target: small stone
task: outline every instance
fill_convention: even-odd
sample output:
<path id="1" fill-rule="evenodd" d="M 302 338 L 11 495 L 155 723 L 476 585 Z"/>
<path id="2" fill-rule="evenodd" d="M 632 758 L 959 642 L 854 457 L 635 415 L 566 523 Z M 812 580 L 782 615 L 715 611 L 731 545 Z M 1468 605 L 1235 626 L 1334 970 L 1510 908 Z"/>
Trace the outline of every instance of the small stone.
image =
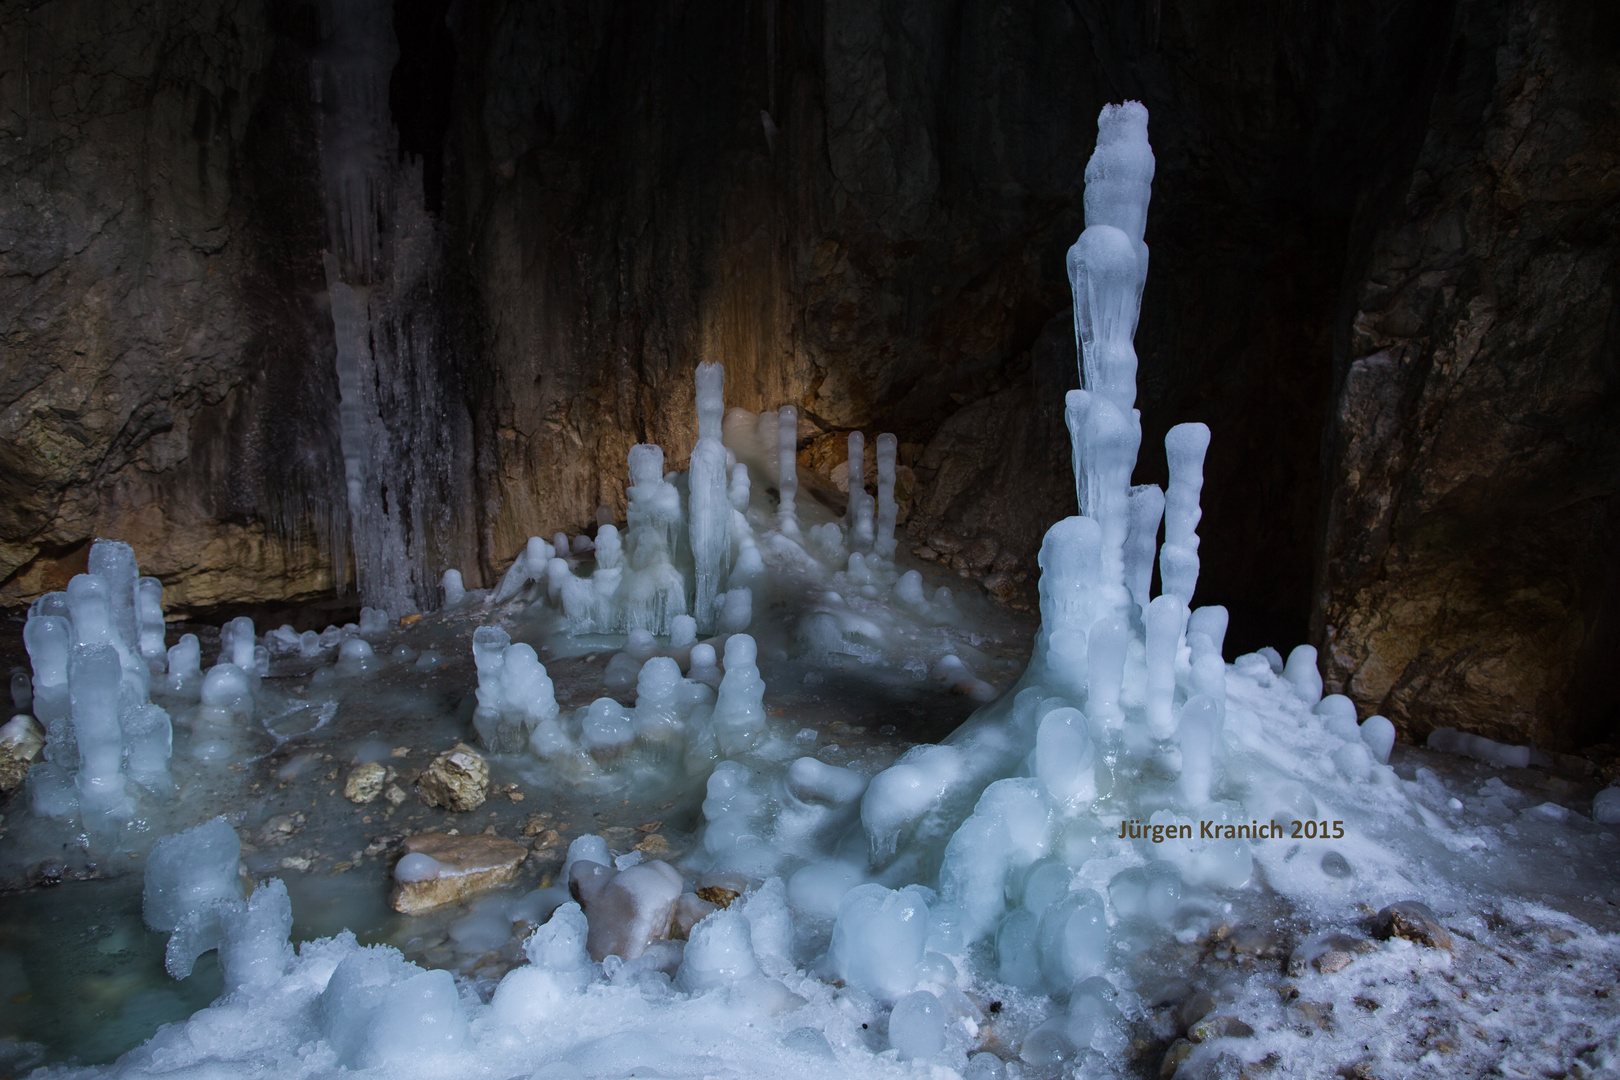
<path id="1" fill-rule="evenodd" d="M 1334 1006 L 1331 1002 L 1321 1002 L 1306 1000 L 1300 1000 L 1291 1003 L 1291 1007 L 1297 1010 L 1305 1020 L 1317 1029 L 1325 1031 L 1330 1029 L 1332 1025 L 1332 1014 Z"/>
<path id="2" fill-rule="evenodd" d="M 943 532 L 937 532 L 930 535 L 927 539 L 927 545 L 935 551 L 947 557 L 961 550 L 962 546 L 962 541 L 951 534 Z"/>
<path id="3" fill-rule="evenodd" d="M 1010 574 L 1003 572 L 991 574 L 982 579 L 981 584 L 988 594 L 996 600 L 1004 603 L 1010 601 L 1018 595 L 1018 586 Z"/>
<path id="4" fill-rule="evenodd" d="M 458 812 L 467 812 L 478 808 L 485 800 L 489 782 L 489 770 L 487 762 L 477 751 L 465 744 L 458 744 L 453 748 L 437 756 L 417 781 L 418 790 L 426 804 Z"/>
<path id="5" fill-rule="evenodd" d="M 391 757 L 396 758 L 405 758 L 410 754 L 411 748 L 407 746 L 394 747 L 391 751 Z"/>
<path id="6" fill-rule="evenodd" d="M 530 845 L 533 850 L 542 850 L 552 848 L 558 845 L 560 841 L 560 833 L 554 829 L 546 829 L 534 835 Z"/>
<path id="7" fill-rule="evenodd" d="M 660 831 L 663 826 L 663 822 L 654 820 L 642 823 L 636 826 L 636 831 L 646 834 Z"/>
<path id="8" fill-rule="evenodd" d="M 913 555 L 920 559 L 931 562 L 938 561 L 941 557 L 939 552 L 926 545 L 921 545 L 913 548 Z"/>
<path id="9" fill-rule="evenodd" d="M 410 627 L 420 622 L 423 617 L 421 613 L 413 613 L 407 615 L 401 616 L 398 621 L 398 625 L 402 627 Z"/>
<path id="10" fill-rule="evenodd" d="M 523 845 L 497 836 L 483 834 L 452 836 L 447 833 L 427 833 L 407 838 L 402 845 L 402 854 L 422 853 L 445 866 L 433 879 L 410 882 L 396 882 L 390 902 L 394 910 L 406 914 L 415 914 L 455 902 L 471 894 L 506 884 L 513 880 L 527 852 Z"/>
<path id="11" fill-rule="evenodd" d="M 687 939 L 692 928 L 705 917 L 720 909 L 713 903 L 703 899 L 692 893 L 683 893 L 677 901 L 674 910 L 671 926 L 671 937 L 682 940 Z"/>
<path id="12" fill-rule="evenodd" d="M 1417 901 L 1404 901 L 1390 905 L 1378 913 L 1374 921 L 1379 938 L 1400 937 L 1428 947 L 1453 950 L 1453 942 L 1450 933 L 1438 921 L 1431 909 Z"/>
<path id="13" fill-rule="evenodd" d="M 1009 551 L 1003 550 L 997 556 L 991 568 L 994 573 L 1002 573 L 1011 574 L 1020 564 L 1020 558 Z"/>
<path id="14" fill-rule="evenodd" d="M 514 803 L 518 803 L 525 800 L 525 794 L 520 791 L 509 791 L 505 793 L 510 802 Z"/>
<path id="15" fill-rule="evenodd" d="M 1340 933 L 1329 933 L 1308 939 L 1295 949 L 1287 964 L 1287 974 L 1293 977 L 1303 976 L 1312 968 L 1328 975 L 1341 969 L 1351 963 L 1356 955 L 1379 951 L 1379 946 L 1372 941 Z M 1339 957 L 1323 960 L 1334 953 L 1342 954 L 1342 961 Z"/>
<path id="16" fill-rule="evenodd" d="M 658 855 L 667 853 L 670 849 L 668 842 L 661 834 L 654 833 L 647 836 L 635 845 L 635 849 L 649 855 Z"/>
<path id="17" fill-rule="evenodd" d="M 357 766 L 349 773 L 344 786 L 344 797 L 356 804 L 365 804 L 373 801 L 381 795 L 387 778 L 387 769 L 379 763 L 366 763 Z"/>
<path id="18" fill-rule="evenodd" d="M 999 544 L 991 537 L 980 537 L 967 544 L 952 561 L 953 568 L 963 569 L 975 576 L 985 573 L 994 562 L 999 551 Z"/>
<path id="19" fill-rule="evenodd" d="M 1166 1052 L 1160 1066 L 1159 1074 L 1160 1080 L 1171 1080 L 1175 1075 L 1179 1067 L 1190 1055 L 1193 1049 L 1193 1044 L 1186 1039 L 1177 1039 L 1171 1045 Z"/>
<path id="20" fill-rule="evenodd" d="M 1323 974 L 1332 974 L 1342 970 L 1350 965 L 1354 960 L 1354 956 L 1350 953 L 1337 950 L 1329 950 L 1316 957 L 1313 962 L 1313 966 Z"/>
<path id="21" fill-rule="evenodd" d="M 1192 1042 L 1204 1042 L 1220 1038 L 1246 1038 L 1254 1035 L 1254 1029 L 1237 1017 L 1227 1016 L 1209 1016 L 1200 1021 L 1189 1029 L 1187 1038 Z"/>
<path id="22" fill-rule="evenodd" d="M 281 859 L 279 864 L 282 869 L 302 871 L 308 871 L 312 864 L 312 860 L 306 857 L 298 856 L 288 856 Z"/>
<path id="23" fill-rule="evenodd" d="M 741 893 L 737 890 L 723 886 L 714 885 L 697 888 L 694 893 L 701 899 L 723 909 L 728 907 Z"/>
<path id="24" fill-rule="evenodd" d="M 1179 1027 L 1183 1030 L 1189 1029 L 1214 1011 L 1218 1004 L 1214 996 L 1206 991 L 1198 991 L 1184 1001 L 1175 1012 Z"/>
<path id="25" fill-rule="evenodd" d="M 396 784 L 390 784 L 384 792 L 384 799 L 395 807 L 400 805 L 408 798 L 407 794 L 403 788 Z"/>
<path id="26" fill-rule="evenodd" d="M 0 728 L 0 793 L 8 793 L 21 787 L 32 763 L 40 757 L 45 744 L 44 732 L 34 718 L 26 714 L 17 714 Z"/>

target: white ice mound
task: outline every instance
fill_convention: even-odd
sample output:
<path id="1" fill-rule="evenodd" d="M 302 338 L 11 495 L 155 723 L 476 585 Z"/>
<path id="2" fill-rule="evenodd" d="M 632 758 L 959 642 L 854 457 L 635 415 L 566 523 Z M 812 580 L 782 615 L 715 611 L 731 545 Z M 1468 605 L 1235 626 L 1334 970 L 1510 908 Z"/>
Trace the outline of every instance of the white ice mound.
<path id="1" fill-rule="evenodd" d="M 147 860 L 144 879 L 142 914 L 147 925 L 154 930 L 174 930 L 184 916 L 218 901 L 241 899 L 243 890 L 239 867 L 241 845 L 235 830 L 220 816 L 200 825 L 158 840 Z"/>

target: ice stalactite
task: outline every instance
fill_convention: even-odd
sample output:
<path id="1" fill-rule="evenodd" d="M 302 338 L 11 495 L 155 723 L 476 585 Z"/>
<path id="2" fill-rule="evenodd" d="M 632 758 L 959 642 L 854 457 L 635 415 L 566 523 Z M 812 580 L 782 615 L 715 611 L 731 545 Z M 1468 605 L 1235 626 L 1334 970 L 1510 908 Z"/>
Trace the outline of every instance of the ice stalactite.
<path id="1" fill-rule="evenodd" d="M 470 422 L 455 400 L 455 370 L 447 361 L 444 329 L 433 305 L 420 302 L 424 294 L 441 289 L 438 228 L 424 207 L 420 162 L 399 162 L 388 85 L 397 58 L 392 5 L 384 0 L 325 0 L 320 11 L 325 42 L 311 70 L 319 107 L 321 155 L 329 244 L 324 263 L 331 309 L 340 400 L 338 440 L 344 464 L 348 533 L 359 593 L 367 603 L 398 616 L 436 605 L 439 567 L 468 561 L 470 545 L 458 508 L 470 497 Z M 339 577 L 346 559 L 334 551 Z"/>

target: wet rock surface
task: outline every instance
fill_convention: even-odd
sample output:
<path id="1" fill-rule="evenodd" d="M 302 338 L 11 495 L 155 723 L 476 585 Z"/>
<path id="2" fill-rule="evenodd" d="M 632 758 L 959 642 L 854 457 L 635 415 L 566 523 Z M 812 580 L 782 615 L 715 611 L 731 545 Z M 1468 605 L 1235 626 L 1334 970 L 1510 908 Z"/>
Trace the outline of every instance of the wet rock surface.
<path id="1" fill-rule="evenodd" d="M 415 915 L 464 900 L 471 896 L 512 882 L 529 851 L 523 845 L 494 835 L 476 834 L 463 836 L 440 833 L 426 833 L 405 838 L 401 849 L 403 855 L 424 855 L 441 865 L 432 877 L 411 881 L 397 881 L 390 902 L 391 908 L 403 914 Z"/>

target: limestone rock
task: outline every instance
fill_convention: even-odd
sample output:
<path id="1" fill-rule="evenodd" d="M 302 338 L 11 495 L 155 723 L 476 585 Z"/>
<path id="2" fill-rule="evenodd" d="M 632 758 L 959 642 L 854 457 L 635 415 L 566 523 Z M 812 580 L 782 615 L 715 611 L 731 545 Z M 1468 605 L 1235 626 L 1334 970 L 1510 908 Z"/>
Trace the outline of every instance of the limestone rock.
<path id="1" fill-rule="evenodd" d="M 458 743 L 455 747 L 437 756 L 417 781 L 418 790 L 426 804 L 458 812 L 467 812 L 478 808 L 486 799 L 489 782 L 489 767 L 483 756 L 467 745 Z"/>
<path id="2" fill-rule="evenodd" d="M 1430 908 L 1418 901 L 1403 901 L 1386 907 L 1375 916 L 1375 925 L 1380 938 L 1400 937 L 1428 947 L 1453 950 L 1453 940 L 1448 930 L 1440 924 Z"/>
<path id="3" fill-rule="evenodd" d="M 435 877 L 424 880 L 396 883 L 390 902 L 394 910 L 406 914 L 415 914 L 455 902 L 466 896 L 505 884 L 513 880 L 528 850 L 522 844 L 486 833 L 456 837 L 441 833 L 428 833 L 406 838 L 402 846 L 402 855 L 423 854 L 443 865 Z"/>
<path id="4" fill-rule="evenodd" d="M 1342 933 L 1331 932 L 1312 936 L 1301 943 L 1292 953 L 1287 964 L 1287 974 L 1298 978 L 1313 969 L 1326 974 L 1337 972 L 1350 964 L 1357 955 L 1378 951 L 1379 946 L 1369 940 Z"/>
<path id="5" fill-rule="evenodd" d="M 44 732 L 31 716 L 19 714 L 0 727 L 0 793 L 8 793 L 21 787 L 31 764 L 39 758 L 45 743 Z"/>
<path id="6" fill-rule="evenodd" d="M 741 893 L 736 889 L 721 885 L 706 885 L 695 890 L 695 895 L 701 899 L 722 909 L 727 908 Z"/>
<path id="7" fill-rule="evenodd" d="M 680 873 L 666 862 L 654 860 L 637 864 L 622 871 L 594 874 L 591 887 L 577 893 L 589 923 L 587 948 L 592 958 L 599 961 L 609 955 L 617 955 L 629 961 L 640 957 L 653 942 L 669 939 L 674 913 L 684 885 Z M 578 872 L 581 864 L 576 863 L 573 871 Z"/>
<path id="8" fill-rule="evenodd" d="M 1195 1043 L 1208 1041 L 1220 1038 L 1245 1038 L 1254 1035 L 1254 1029 L 1238 1017 L 1217 1015 L 1207 1017 L 1191 1027 L 1187 1035 L 1188 1040 Z"/>
<path id="9" fill-rule="evenodd" d="M 1159 1073 L 1160 1080 L 1172 1080 L 1180 1066 L 1190 1055 L 1194 1047 L 1188 1039 L 1176 1039 L 1167 1050 L 1161 1062 Z"/>
<path id="10" fill-rule="evenodd" d="M 360 764 L 350 771 L 344 786 L 344 797 L 355 804 L 366 804 L 376 799 L 382 794 L 387 778 L 387 768 L 375 762 Z"/>

